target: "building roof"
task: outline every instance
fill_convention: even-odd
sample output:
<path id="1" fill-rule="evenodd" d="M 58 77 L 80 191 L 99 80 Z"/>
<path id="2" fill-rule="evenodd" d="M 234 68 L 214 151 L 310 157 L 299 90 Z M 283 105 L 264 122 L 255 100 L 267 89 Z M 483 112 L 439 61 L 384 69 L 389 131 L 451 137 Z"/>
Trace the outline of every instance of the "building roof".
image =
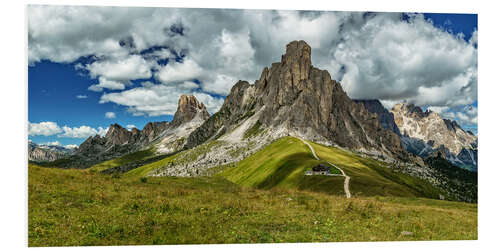
<path id="1" fill-rule="evenodd" d="M 312 170 L 312 171 L 316 172 L 325 171 L 329 171 L 330 169 L 330 167 L 323 164 L 319 164 L 319 165 L 313 167 Z"/>

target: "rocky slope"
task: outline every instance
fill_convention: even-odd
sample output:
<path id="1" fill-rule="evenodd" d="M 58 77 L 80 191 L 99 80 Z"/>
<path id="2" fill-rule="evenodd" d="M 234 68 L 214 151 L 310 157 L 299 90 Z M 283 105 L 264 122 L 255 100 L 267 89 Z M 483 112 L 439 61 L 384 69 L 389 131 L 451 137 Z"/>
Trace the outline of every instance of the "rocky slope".
<path id="1" fill-rule="evenodd" d="M 141 131 L 133 127 L 130 131 L 117 124 L 112 124 L 104 137 L 97 135 L 90 137 L 79 146 L 74 155 L 72 160 L 64 163 L 72 165 L 69 167 L 88 167 L 98 162 L 110 159 L 117 157 L 153 146 L 158 153 L 171 153 L 182 149 L 185 143 L 185 139 L 192 131 L 203 123 L 210 116 L 203 103 L 201 103 L 192 95 L 182 95 L 179 100 L 179 105 L 177 110 L 171 123 L 167 122 L 149 122 Z"/>
<path id="2" fill-rule="evenodd" d="M 243 81 L 237 82 L 232 88 L 221 109 L 198 128 L 188 138 L 186 147 L 191 148 L 210 140 L 218 138 L 224 135 L 228 140 L 235 141 L 241 140 L 245 131 L 258 124 L 264 128 L 289 134 L 297 135 L 303 138 L 326 144 L 334 145 L 374 155 L 383 155 L 388 158 L 405 157 L 406 155 L 398 135 L 391 131 L 383 128 L 375 115 L 367 110 L 363 104 L 352 101 L 343 90 L 340 84 L 332 79 L 327 71 L 313 67 L 311 63 L 311 48 L 305 41 L 293 41 L 286 46 L 286 52 L 282 57 L 281 62 L 273 63 L 270 68 L 264 68 L 260 78 L 253 84 Z"/>
<path id="3" fill-rule="evenodd" d="M 402 135 L 401 139 L 406 150 L 422 157 L 434 157 L 439 153 L 453 164 L 461 166 L 468 166 L 477 169 L 477 136 L 468 131 L 464 131 L 455 121 L 444 119 L 437 113 L 429 110 L 423 112 L 421 108 L 412 104 L 404 103 L 394 105 L 390 112 L 394 115 L 394 119 Z"/>
<path id="4" fill-rule="evenodd" d="M 72 154 L 74 150 L 72 148 L 68 148 L 60 146 L 52 145 L 39 145 L 29 140 L 28 145 L 28 160 L 33 161 L 41 162 L 54 161 L 62 158 L 67 157 Z"/>
<path id="5" fill-rule="evenodd" d="M 359 103 L 363 104 L 366 109 L 370 112 L 376 114 L 381 125 L 383 127 L 387 129 L 392 131 L 398 135 L 402 135 L 401 134 L 398 127 L 395 122 L 394 117 L 394 115 L 390 112 L 382 105 L 380 101 L 376 99 L 371 99 L 373 100 L 353 100 L 357 103 Z"/>

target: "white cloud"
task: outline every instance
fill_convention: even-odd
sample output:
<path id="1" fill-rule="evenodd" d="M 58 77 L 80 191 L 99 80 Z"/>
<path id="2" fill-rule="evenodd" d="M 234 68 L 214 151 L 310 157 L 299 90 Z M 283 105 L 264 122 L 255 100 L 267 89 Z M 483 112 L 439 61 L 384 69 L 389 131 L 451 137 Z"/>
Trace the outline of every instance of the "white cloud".
<path id="1" fill-rule="evenodd" d="M 40 145 L 55 146 L 59 146 L 61 145 L 59 141 L 52 141 L 54 142 L 49 142 L 43 143 Z"/>
<path id="2" fill-rule="evenodd" d="M 113 90 L 121 90 L 125 89 L 125 84 L 124 84 L 120 82 L 109 80 L 103 77 L 99 77 L 99 84 L 96 84 L 89 86 L 88 90 L 90 90 L 96 92 L 101 92 L 105 88 Z"/>
<path id="3" fill-rule="evenodd" d="M 288 42 L 295 40 L 305 40 L 311 45 L 313 66 L 328 70 L 334 79 L 340 80 L 345 91 L 353 98 L 378 98 L 387 107 L 404 100 L 422 106 L 431 106 L 436 110 L 455 113 L 459 111 L 443 111 L 447 108 L 455 108 L 474 103 L 477 99 L 477 30 L 473 33 L 469 42 L 434 26 L 420 15 L 412 15 L 408 21 L 401 21 L 401 13 L 385 13 L 367 14 L 355 12 L 281 11 L 253 10 L 84 7 L 48 6 L 28 6 L 28 55 L 30 64 L 46 59 L 56 62 L 72 62 L 82 56 L 94 56 L 95 62 L 80 67 L 87 69 L 91 77 L 99 78 L 99 83 L 91 86 L 89 90 L 98 91 L 105 89 L 124 90 L 131 79 L 146 79 L 152 75 L 166 85 L 144 86 L 116 93 L 104 94 L 100 102 L 114 102 L 126 106 L 136 115 L 150 115 L 169 114 L 174 111 L 179 93 L 192 92 L 226 95 L 237 80 L 247 80 L 251 82 L 259 78 L 262 69 L 274 62 L 279 62 Z M 183 27 L 184 36 L 177 35 L 170 30 L 172 26 Z M 140 52 L 155 45 L 163 48 L 146 54 Z M 164 66 L 157 65 L 155 59 L 168 59 L 169 63 Z M 182 62 L 175 62 L 176 55 L 185 55 Z M 211 102 L 219 104 L 221 100 L 206 98 Z M 199 86 L 191 81 L 195 79 L 202 81 Z"/>
<path id="4" fill-rule="evenodd" d="M 224 100 L 221 98 L 215 98 L 205 93 L 188 91 L 183 91 L 186 89 L 179 88 L 174 85 L 154 84 L 148 82 L 143 84 L 143 86 L 120 92 L 104 94 L 101 98 L 100 103 L 112 102 L 118 104 L 128 107 L 128 111 L 135 115 L 146 115 L 151 116 L 168 115 L 172 115 L 176 112 L 179 98 L 182 94 L 193 94 L 200 101 L 204 103 L 208 111 L 212 113 L 216 112 L 222 105 Z"/>
<path id="5" fill-rule="evenodd" d="M 136 126 L 132 124 L 128 124 L 127 126 L 126 124 L 126 128 L 130 131 L 132 128 L 136 128 Z"/>
<path id="6" fill-rule="evenodd" d="M 125 58 L 101 60 L 97 61 L 86 66 L 86 68 L 89 72 L 90 76 L 94 78 L 100 77 L 112 81 L 126 81 L 136 79 L 146 79 L 151 77 L 152 75 L 151 71 L 152 63 L 145 60 L 142 56 L 138 55 L 126 55 Z"/>
<path id="7" fill-rule="evenodd" d="M 89 97 L 86 95 L 77 95 L 76 98 L 79 99 L 85 99 Z"/>
<path id="8" fill-rule="evenodd" d="M 96 129 L 89 126 L 82 125 L 84 126 L 76 127 L 72 127 L 64 126 L 62 127 L 63 133 L 56 136 L 58 136 L 58 137 L 79 138 L 85 138 L 96 135 L 97 134 L 101 136 L 105 135 L 108 129 L 108 128 L 105 129 L 101 127 L 99 127 Z"/>
<path id="9" fill-rule="evenodd" d="M 453 108 L 444 107 L 444 108 L 439 110 L 439 111 L 434 109 L 433 107 L 429 107 L 429 109 L 433 110 L 439 113 L 445 118 L 457 121 L 458 122 L 462 125 L 464 125 L 468 127 L 477 125 L 478 110 L 477 107 L 476 107 L 469 105 L 464 105 L 466 106 L 462 106 Z"/>
<path id="10" fill-rule="evenodd" d="M 445 107 L 441 106 L 431 106 L 427 108 L 427 109 L 441 114 L 449 110 L 449 107 L 443 106 Z"/>
<path id="11" fill-rule="evenodd" d="M 112 119 L 112 118 L 116 118 L 116 114 L 113 112 L 106 112 L 105 114 L 105 118 Z"/>
<path id="12" fill-rule="evenodd" d="M 46 122 L 34 123 L 32 123 L 28 122 L 29 132 L 28 132 L 30 136 L 34 136 L 41 135 L 48 136 L 57 134 L 61 132 L 62 131 L 60 127 L 55 122 L 47 121 Z"/>
<path id="13" fill-rule="evenodd" d="M 477 51 L 471 43 L 463 40 L 462 36 L 455 36 L 435 27 L 421 15 L 412 15 L 408 22 L 382 14 L 379 14 L 365 22 L 348 26 L 341 32 L 343 39 L 333 46 L 330 52 L 332 58 L 326 66 L 335 78 L 340 78 L 343 87 L 352 98 L 373 98 L 400 101 L 405 100 L 420 106 L 454 106 L 471 104 L 477 100 Z"/>
<path id="14" fill-rule="evenodd" d="M 203 71 L 197 63 L 191 59 L 187 59 L 181 63 L 173 62 L 168 64 L 160 69 L 155 77 L 160 81 L 166 83 L 173 82 L 177 82 L 191 80 L 201 77 Z"/>
<path id="15" fill-rule="evenodd" d="M 74 144 L 70 144 L 62 146 L 67 149 L 74 149 L 78 148 L 78 145 Z"/>

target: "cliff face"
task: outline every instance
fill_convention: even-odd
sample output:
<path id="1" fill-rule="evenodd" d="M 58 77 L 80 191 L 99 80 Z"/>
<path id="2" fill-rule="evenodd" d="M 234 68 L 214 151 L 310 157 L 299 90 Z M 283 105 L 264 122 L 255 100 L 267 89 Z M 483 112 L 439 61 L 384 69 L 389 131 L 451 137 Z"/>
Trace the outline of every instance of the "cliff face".
<path id="1" fill-rule="evenodd" d="M 377 114 L 378 119 L 381 126 L 387 129 L 392 131 L 398 135 L 402 135 L 401 134 L 398 127 L 395 122 L 394 117 L 394 115 L 386 109 L 384 107 L 380 102 L 379 100 L 374 99 L 372 100 L 354 100 L 356 103 L 360 103 L 364 105 L 364 106 L 368 111 L 372 113 Z"/>
<path id="2" fill-rule="evenodd" d="M 379 122 L 376 115 L 367 111 L 363 104 L 353 102 L 343 90 L 340 84 L 332 79 L 327 71 L 313 67 L 311 63 L 311 47 L 303 41 L 293 41 L 286 46 L 286 52 L 279 63 L 273 63 L 270 68 L 264 68 L 260 78 L 253 85 L 245 81 L 240 81 L 234 85 L 219 112 L 215 114 L 204 124 L 189 136 L 187 146 L 192 147 L 200 144 L 238 126 L 240 122 L 249 117 L 258 116 L 258 120 L 263 126 L 279 129 L 285 129 L 291 134 L 296 134 L 305 138 L 317 141 L 325 141 L 344 147 L 357 150 L 382 153 L 389 156 L 404 155 L 398 135 L 391 131 L 384 129 Z"/>
<path id="3" fill-rule="evenodd" d="M 442 118 L 438 113 L 431 111 L 427 111 L 423 112 L 421 108 L 412 104 L 402 103 L 394 106 L 391 111 L 402 135 L 403 144 L 407 150 L 422 157 L 435 156 L 439 152 L 444 157 L 454 164 L 459 165 L 473 166 L 473 168 L 477 168 L 477 136 L 469 132 L 464 131 L 457 122 Z"/>

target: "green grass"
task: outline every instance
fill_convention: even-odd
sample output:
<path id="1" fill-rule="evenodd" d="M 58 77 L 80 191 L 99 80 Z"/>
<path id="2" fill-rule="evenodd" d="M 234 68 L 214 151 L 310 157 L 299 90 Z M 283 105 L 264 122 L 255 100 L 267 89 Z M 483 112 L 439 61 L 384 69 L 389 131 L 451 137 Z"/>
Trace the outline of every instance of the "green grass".
<path id="1" fill-rule="evenodd" d="M 263 189 L 278 188 L 294 188 L 302 190 L 306 190 L 322 192 L 330 194 L 344 194 L 343 185 L 344 178 L 339 176 L 304 176 L 305 171 L 310 169 L 314 166 L 324 162 L 314 159 L 312 153 L 309 148 L 298 139 L 291 137 L 285 137 L 274 142 L 258 152 L 237 163 L 234 167 L 228 168 L 220 175 L 237 184 L 248 187 L 255 187 Z M 332 173 L 341 173 L 333 167 L 331 169 Z"/>
<path id="2" fill-rule="evenodd" d="M 196 147 L 196 148 L 184 151 L 163 159 L 137 168 L 125 173 L 126 176 L 145 176 L 153 171 L 162 167 L 168 166 L 168 164 L 180 164 L 193 161 L 203 154 L 207 153 L 214 146 L 224 143 L 220 141 L 211 141 L 201 145 Z"/>
<path id="3" fill-rule="evenodd" d="M 28 169 L 28 243 L 29 247 L 44 246 L 122 245 L 225 243 L 306 242 L 422 240 L 477 240 L 477 205 L 420 198 L 380 197 L 357 197 L 350 199 L 341 196 L 290 189 L 275 188 L 267 190 L 243 187 L 219 177 L 204 178 L 146 177 L 104 175 L 83 170 L 46 168 L 30 165 Z M 402 235 L 403 231 L 413 232 L 411 235 Z"/>
<path id="4" fill-rule="evenodd" d="M 234 167 L 225 169 L 220 175 L 237 184 L 248 187 L 254 187 L 267 189 L 276 187 L 291 188 L 341 195 L 345 194 L 343 188 L 344 178 L 333 176 L 305 176 L 304 172 L 322 161 L 315 160 L 309 148 L 298 139 L 291 137 L 284 137 L 267 146 L 255 154 L 239 162 Z M 328 147 L 310 142 L 320 159 L 328 161 L 340 167 L 351 177 L 350 186 L 350 193 L 355 196 L 393 196 L 438 198 L 441 191 L 425 181 L 405 174 L 395 172 L 384 166 L 387 164 L 375 160 L 361 157 L 353 153 L 333 147 Z M 338 171 L 332 167 L 331 171 Z"/>
<path id="5" fill-rule="evenodd" d="M 445 193 L 423 180 L 401 173 L 394 172 L 390 168 L 386 167 L 386 163 L 367 158 L 362 157 L 347 151 L 333 147 L 329 147 L 314 143 L 309 142 L 314 148 L 319 158 L 326 160 L 342 168 L 346 174 L 351 177 L 350 186 L 350 191 L 353 196 L 393 196 L 439 198 L 439 194 L 445 194 Z"/>
<path id="6" fill-rule="evenodd" d="M 261 125 L 260 121 L 257 121 L 251 128 L 244 132 L 243 139 L 246 139 L 254 136 L 258 134 L 261 130 L 260 128 L 262 124 Z"/>
<path id="7" fill-rule="evenodd" d="M 144 160 L 152 157 L 155 156 L 155 150 L 152 148 L 150 148 L 146 150 L 139 151 L 116 158 L 93 165 L 89 170 L 91 171 L 95 171 L 99 172 L 107 169 L 119 166 L 137 161 Z"/>

